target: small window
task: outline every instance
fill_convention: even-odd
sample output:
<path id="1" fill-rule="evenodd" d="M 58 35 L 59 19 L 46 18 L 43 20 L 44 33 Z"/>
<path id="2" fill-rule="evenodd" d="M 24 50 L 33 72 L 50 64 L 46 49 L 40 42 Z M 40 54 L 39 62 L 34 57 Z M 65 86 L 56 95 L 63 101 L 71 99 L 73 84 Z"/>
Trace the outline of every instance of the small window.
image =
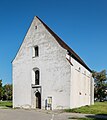
<path id="1" fill-rule="evenodd" d="M 38 46 L 36 46 L 35 49 L 35 57 L 38 56 Z"/>
<path id="2" fill-rule="evenodd" d="M 35 26 L 35 29 L 37 29 L 37 26 Z"/>
<path id="3" fill-rule="evenodd" d="M 34 46 L 36 47 L 33 47 L 33 57 L 35 57 L 39 56 L 39 50 L 38 46 Z"/>
<path id="4" fill-rule="evenodd" d="M 39 85 L 39 70 L 36 70 L 35 73 L 35 85 Z"/>

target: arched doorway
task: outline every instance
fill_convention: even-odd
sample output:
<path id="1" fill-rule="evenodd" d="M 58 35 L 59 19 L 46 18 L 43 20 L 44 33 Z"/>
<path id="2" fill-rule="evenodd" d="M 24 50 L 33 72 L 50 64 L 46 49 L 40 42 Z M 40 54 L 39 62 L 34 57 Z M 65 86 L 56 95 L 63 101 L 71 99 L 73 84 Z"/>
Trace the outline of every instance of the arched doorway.
<path id="1" fill-rule="evenodd" d="M 36 92 L 35 97 L 36 95 L 36 108 L 42 109 L 41 108 L 41 96 L 40 92 Z"/>

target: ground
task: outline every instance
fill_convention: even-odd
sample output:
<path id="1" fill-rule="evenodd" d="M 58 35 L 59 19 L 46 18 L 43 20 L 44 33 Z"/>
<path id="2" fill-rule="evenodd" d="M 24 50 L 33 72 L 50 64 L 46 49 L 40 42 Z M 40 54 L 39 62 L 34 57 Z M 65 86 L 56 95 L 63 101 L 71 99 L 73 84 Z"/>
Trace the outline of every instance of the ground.
<path id="1" fill-rule="evenodd" d="M 75 113 L 63 113 L 59 111 L 52 111 L 36 110 L 32 110 L 16 109 L 0 109 L 0 120 L 72 120 L 70 119 L 74 120 L 72 118 L 79 118 L 77 117 L 82 118 L 88 116 L 89 118 L 95 115 L 90 115 Z M 104 120 L 107 120 L 107 116 L 106 119 Z M 76 120 L 78 119 L 74 119 Z M 103 120 L 102 118 L 101 120 Z"/>
<path id="2" fill-rule="evenodd" d="M 12 102 L 10 101 L 1 101 L 0 104 L 0 120 L 73 120 L 73 118 L 75 118 L 74 120 L 107 120 L 107 102 L 96 102 L 95 105 L 82 107 L 81 108 L 71 109 L 73 110 L 69 109 L 67 111 L 69 112 L 64 112 L 64 110 L 57 111 L 59 110 L 51 111 L 42 110 L 38 109 L 34 110 L 16 109 L 12 109 Z M 78 113 L 77 114 L 76 112 L 80 112 Z M 72 113 L 73 112 L 74 112 L 76 113 Z M 99 118 L 101 119 L 98 119 Z"/>
<path id="3" fill-rule="evenodd" d="M 56 112 L 52 112 L 40 110 L 31 110 L 17 109 L 0 109 L 0 120 L 68 120 L 68 116 L 65 115 L 61 113 Z"/>

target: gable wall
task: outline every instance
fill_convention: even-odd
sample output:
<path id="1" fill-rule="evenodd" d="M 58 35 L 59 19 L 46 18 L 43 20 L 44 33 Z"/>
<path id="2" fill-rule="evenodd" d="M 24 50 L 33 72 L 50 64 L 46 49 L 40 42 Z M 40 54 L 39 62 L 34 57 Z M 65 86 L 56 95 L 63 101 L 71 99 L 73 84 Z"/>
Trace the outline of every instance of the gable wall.
<path id="1" fill-rule="evenodd" d="M 68 108 L 70 104 L 70 85 L 69 87 L 70 82 L 70 78 L 71 70 L 69 62 L 66 59 L 66 50 L 61 47 L 57 42 L 53 36 L 49 33 L 37 18 L 35 18 L 24 40 L 22 45 L 13 62 L 13 89 L 14 95 L 13 99 L 14 105 L 15 107 L 20 106 L 28 106 L 32 107 L 32 103 L 34 106 L 34 93 L 31 93 L 32 89 L 30 84 L 34 84 L 34 80 L 33 71 L 34 68 L 39 68 L 40 72 L 40 84 L 42 87 L 41 91 L 42 99 L 42 108 L 46 107 L 45 106 L 45 101 L 49 95 L 50 96 L 52 97 L 52 109 Z M 33 56 L 33 46 L 36 46 L 34 45 L 38 45 L 39 49 L 39 57 L 32 58 Z M 35 29 L 35 26 L 37 26 L 37 29 Z"/>

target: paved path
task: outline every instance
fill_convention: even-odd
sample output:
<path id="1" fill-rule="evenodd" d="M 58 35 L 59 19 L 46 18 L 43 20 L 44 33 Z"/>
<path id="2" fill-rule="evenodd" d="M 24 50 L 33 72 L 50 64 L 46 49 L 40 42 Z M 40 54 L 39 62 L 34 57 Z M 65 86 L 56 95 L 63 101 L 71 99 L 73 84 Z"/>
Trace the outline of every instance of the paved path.
<path id="1" fill-rule="evenodd" d="M 71 120 L 67 118 L 79 118 L 88 117 L 86 116 L 91 117 L 95 115 L 77 114 L 79 113 L 64 113 L 57 111 L 52 111 L 36 110 L 31 110 L 15 109 L 0 109 L 0 120 Z M 97 118 L 99 117 L 103 117 L 101 116 L 97 116 Z M 105 117 L 106 119 L 107 120 L 107 116 Z"/>
<path id="2" fill-rule="evenodd" d="M 29 110 L 15 109 L 0 109 L 0 120 L 50 120 L 51 118 L 51 114 L 47 114 L 42 112 L 38 112 L 34 110 Z"/>

